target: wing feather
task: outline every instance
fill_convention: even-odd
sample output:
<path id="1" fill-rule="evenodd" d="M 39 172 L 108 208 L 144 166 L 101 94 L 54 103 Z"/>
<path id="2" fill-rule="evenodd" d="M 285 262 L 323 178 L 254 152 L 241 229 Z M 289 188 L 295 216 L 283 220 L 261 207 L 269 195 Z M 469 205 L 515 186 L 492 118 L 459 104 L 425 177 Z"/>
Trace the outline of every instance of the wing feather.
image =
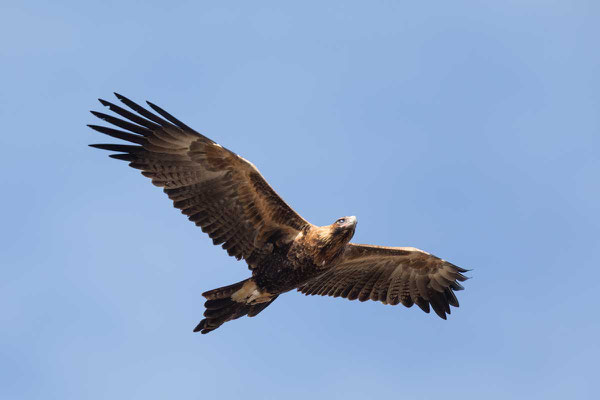
<path id="1" fill-rule="evenodd" d="M 303 285 L 298 290 L 308 295 L 327 295 L 336 297 L 340 296 L 352 300 L 357 299 L 361 301 L 372 300 L 394 305 L 401 303 L 408 308 L 416 304 L 425 312 L 429 314 L 431 307 L 440 318 L 446 319 L 446 315 L 451 313 L 450 306 L 458 307 L 459 303 L 454 293 L 455 290 L 462 290 L 462 286 L 457 282 L 468 279 L 462 274 L 466 270 L 425 252 L 411 247 L 399 248 L 349 244 L 341 261 L 329 271 Z"/>
<path id="2" fill-rule="evenodd" d="M 96 125 L 88 125 L 96 131 L 137 145 L 111 144 L 96 144 L 91 147 L 117 152 L 110 157 L 129 162 L 131 167 L 138 169 L 157 186 L 161 187 L 178 209 L 212 238 L 214 243 L 220 245 L 231 255 L 239 259 L 244 258 L 250 265 L 268 254 L 270 248 L 266 243 L 275 235 L 280 240 L 290 240 L 310 224 L 285 203 L 269 185 L 251 163 L 192 129 L 158 106 L 147 103 L 158 115 L 116 93 L 117 97 L 129 110 L 102 99 L 101 103 L 119 117 L 93 111 L 93 115 L 120 129 Z"/>

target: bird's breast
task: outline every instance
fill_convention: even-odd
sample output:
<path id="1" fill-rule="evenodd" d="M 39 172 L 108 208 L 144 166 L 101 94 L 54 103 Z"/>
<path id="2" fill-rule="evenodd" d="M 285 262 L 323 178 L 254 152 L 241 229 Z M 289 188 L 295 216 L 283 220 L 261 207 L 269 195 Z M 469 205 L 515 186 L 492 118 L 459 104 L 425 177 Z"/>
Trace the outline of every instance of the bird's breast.
<path id="1" fill-rule="evenodd" d="M 271 293 L 280 293 L 294 289 L 300 286 L 309 280 L 321 274 L 327 270 L 328 265 L 320 265 L 316 263 L 314 257 L 309 252 L 303 251 L 302 247 L 290 245 L 286 249 L 280 248 L 275 248 L 271 256 L 264 259 L 253 271 L 253 276 L 259 286 Z"/>

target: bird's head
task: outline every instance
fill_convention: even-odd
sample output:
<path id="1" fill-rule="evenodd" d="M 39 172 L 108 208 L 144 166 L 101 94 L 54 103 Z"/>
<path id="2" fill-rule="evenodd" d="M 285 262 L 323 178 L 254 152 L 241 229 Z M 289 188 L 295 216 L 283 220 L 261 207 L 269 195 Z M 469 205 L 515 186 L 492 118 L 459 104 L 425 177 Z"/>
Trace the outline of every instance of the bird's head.
<path id="1" fill-rule="evenodd" d="M 345 246 L 352 238 L 356 229 L 357 220 L 355 216 L 349 217 L 344 217 L 336 219 L 334 223 L 329 226 L 329 233 L 331 240 L 339 245 Z"/>
<path id="2" fill-rule="evenodd" d="M 315 251 L 315 262 L 319 265 L 328 265 L 333 262 L 343 253 L 345 247 L 353 237 L 357 223 L 357 218 L 353 216 L 339 218 L 330 225 L 318 227 L 308 233 L 305 239 Z"/>
<path id="3" fill-rule="evenodd" d="M 313 233 L 318 246 L 324 248 L 336 247 L 340 248 L 346 245 L 354 235 L 357 223 L 357 218 L 354 216 L 346 216 L 348 217 L 343 217 L 336 220 L 330 225 L 317 227 Z"/>
<path id="4" fill-rule="evenodd" d="M 331 230 L 332 234 L 347 242 L 353 237 L 357 224 L 357 218 L 354 216 L 347 216 L 337 219 L 331 226 Z"/>

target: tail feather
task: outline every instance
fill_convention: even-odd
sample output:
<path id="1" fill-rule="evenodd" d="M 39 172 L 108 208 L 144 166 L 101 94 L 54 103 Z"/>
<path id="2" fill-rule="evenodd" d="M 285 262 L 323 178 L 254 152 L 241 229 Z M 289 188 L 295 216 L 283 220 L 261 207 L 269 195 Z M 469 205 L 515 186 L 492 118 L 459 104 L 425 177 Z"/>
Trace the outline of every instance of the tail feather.
<path id="1" fill-rule="evenodd" d="M 226 286 L 207 291 L 202 294 L 207 300 L 211 300 L 224 299 L 231 296 L 234 293 L 243 287 L 244 284 L 252 278 L 240 282 Z"/>
<path id="2" fill-rule="evenodd" d="M 271 304 L 278 296 L 274 296 L 270 301 L 254 304 L 250 304 L 233 300 L 232 296 L 242 289 L 246 283 L 252 278 L 230 285 L 205 292 L 203 295 L 207 300 L 204 305 L 206 309 L 204 313 L 205 318 L 195 327 L 194 332 L 199 332 L 205 334 L 216 329 L 226 322 L 245 316 L 254 317 Z"/>
<path id="3" fill-rule="evenodd" d="M 250 310 L 248 312 L 248 317 L 254 317 L 271 304 L 277 297 L 276 295 L 271 301 L 254 305 L 250 306 Z"/>
<path id="4" fill-rule="evenodd" d="M 231 305 L 232 300 L 228 296 L 228 298 L 209 300 L 206 301 L 204 305 L 207 310 L 217 310 Z"/>

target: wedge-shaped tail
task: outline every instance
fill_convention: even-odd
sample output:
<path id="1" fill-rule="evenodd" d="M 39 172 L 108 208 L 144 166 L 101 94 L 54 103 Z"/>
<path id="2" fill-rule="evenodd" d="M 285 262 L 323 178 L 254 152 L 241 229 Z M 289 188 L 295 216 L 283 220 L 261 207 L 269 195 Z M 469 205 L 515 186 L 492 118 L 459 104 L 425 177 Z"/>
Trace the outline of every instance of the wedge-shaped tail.
<path id="1" fill-rule="evenodd" d="M 237 319 L 246 315 L 250 317 L 254 317 L 271 304 L 277 298 L 277 294 L 264 302 L 253 303 L 248 289 L 255 290 L 256 286 L 251 278 L 240 282 L 203 293 L 203 295 L 207 300 L 205 303 L 204 319 L 195 327 L 194 332 L 208 333 L 216 329 L 226 322 Z"/>

